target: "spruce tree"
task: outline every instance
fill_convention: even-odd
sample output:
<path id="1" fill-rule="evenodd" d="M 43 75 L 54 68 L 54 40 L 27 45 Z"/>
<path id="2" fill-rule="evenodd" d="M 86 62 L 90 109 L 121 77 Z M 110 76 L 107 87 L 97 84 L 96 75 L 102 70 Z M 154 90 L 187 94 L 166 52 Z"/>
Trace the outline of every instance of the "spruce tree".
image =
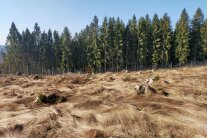
<path id="1" fill-rule="evenodd" d="M 11 27 L 9 31 L 9 35 L 8 35 L 6 43 L 7 47 L 7 53 L 6 58 L 7 66 L 9 73 L 14 73 L 18 71 L 23 71 L 22 62 L 22 39 L 21 35 L 16 27 L 16 25 L 12 21 Z"/>
<path id="2" fill-rule="evenodd" d="M 34 64 L 34 68 L 38 68 L 40 64 L 40 53 L 39 55 L 40 49 L 40 44 L 41 34 L 41 30 L 38 24 L 39 23 L 35 23 L 33 32 L 32 33 L 33 38 L 34 42 L 33 54 L 32 55 L 35 62 Z"/>
<path id="3" fill-rule="evenodd" d="M 142 17 L 139 19 L 138 26 L 138 34 L 139 48 L 138 53 L 139 57 L 139 61 L 141 68 L 145 67 L 147 64 L 147 55 L 148 57 L 147 52 L 147 43 L 148 41 L 147 36 L 148 38 L 147 32 L 148 34 L 147 29 L 147 27 L 146 22 L 144 17 Z"/>
<path id="4" fill-rule="evenodd" d="M 90 68 L 93 72 L 97 72 L 100 71 L 101 63 L 101 59 L 100 59 L 101 57 L 100 48 L 98 44 L 99 44 L 99 31 L 98 20 L 97 16 L 94 16 L 94 18 L 90 26 L 90 27 L 89 44 L 87 48 L 87 54 L 88 68 Z"/>
<path id="5" fill-rule="evenodd" d="M 61 37 L 61 43 L 62 51 L 62 55 L 61 68 L 63 72 L 71 71 L 72 67 L 72 60 L 71 45 L 71 35 L 69 29 L 66 27 L 65 27 Z"/>
<path id="6" fill-rule="evenodd" d="M 122 54 L 123 44 L 123 35 L 124 31 L 125 27 L 124 29 L 124 25 L 123 21 L 120 20 L 120 18 L 117 18 L 116 24 L 115 27 L 115 35 L 114 50 L 114 59 L 116 71 L 119 71 L 123 64 Z"/>
<path id="7" fill-rule="evenodd" d="M 162 39 L 161 53 L 161 57 L 162 67 L 167 67 L 165 66 L 169 65 L 170 59 L 170 52 L 172 45 L 172 30 L 170 18 L 167 14 L 164 14 L 163 18 L 161 20 L 161 31 L 162 37 L 161 41 Z"/>
<path id="8" fill-rule="evenodd" d="M 30 32 L 28 28 L 24 31 L 23 30 L 22 37 L 22 54 L 23 60 L 22 60 L 24 64 L 24 73 L 25 73 L 29 74 L 30 72 L 28 71 L 32 70 L 30 69 L 35 67 L 33 67 L 34 61 L 33 53 L 34 51 L 34 40 L 31 33 Z"/>
<path id="9" fill-rule="evenodd" d="M 109 25 L 108 27 L 109 31 L 109 35 L 108 37 L 109 41 L 108 39 L 109 43 L 109 69 L 110 71 L 114 71 L 114 55 L 115 41 L 115 26 L 116 22 L 114 17 L 112 18 L 111 16 L 109 19 Z"/>
<path id="10" fill-rule="evenodd" d="M 202 25 L 201 32 L 201 44 L 203 51 L 204 59 L 207 60 L 207 19 L 206 19 L 203 26 Z"/>
<path id="11" fill-rule="evenodd" d="M 159 67 L 161 60 L 161 48 L 162 50 L 161 37 L 162 39 L 161 32 L 160 21 L 157 14 L 155 14 L 153 18 L 152 26 L 153 32 L 152 31 L 153 43 L 153 49 L 152 60 L 153 68 L 155 68 Z"/>
<path id="12" fill-rule="evenodd" d="M 53 73 L 54 67 L 54 59 L 53 44 L 53 37 L 52 32 L 49 28 L 47 35 L 47 43 L 48 41 L 46 49 L 47 64 L 47 68 L 50 72 L 50 74 Z"/>
<path id="13" fill-rule="evenodd" d="M 139 59 L 139 55 L 137 54 L 138 48 L 138 36 L 137 36 L 138 34 L 137 27 L 138 29 L 137 24 L 137 20 L 135 15 L 134 15 L 131 20 L 130 24 L 129 25 L 129 40 L 130 52 L 131 70 L 136 70 L 138 69 Z"/>
<path id="14" fill-rule="evenodd" d="M 146 30 L 145 29 L 146 33 L 146 44 L 147 54 L 146 58 L 147 62 L 146 61 L 147 67 L 147 68 L 152 67 L 152 58 L 153 52 L 152 37 L 152 23 L 150 18 L 148 14 L 145 16 Z"/>
<path id="15" fill-rule="evenodd" d="M 48 66 L 47 67 L 48 63 L 47 64 L 48 60 L 47 53 L 48 41 L 48 37 L 46 32 L 44 30 L 43 33 L 42 32 L 40 41 L 39 46 L 39 53 L 40 59 L 39 63 L 40 61 L 41 73 L 45 74 L 43 73 L 46 73 L 46 70 Z"/>
<path id="16" fill-rule="evenodd" d="M 131 20 L 129 20 L 128 25 L 127 23 L 126 27 L 124 31 L 124 35 L 123 33 L 124 37 L 124 43 L 122 52 L 123 60 L 123 69 L 127 69 L 128 71 L 129 67 L 129 60 L 130 52 L 129 54 L 130 49 L 129 48 L 129 44 L 130 40 L 128 39 L 130 39 L 129 34 L 129 25 Z"/>
<path id="17" fill-rule="evenodd" d="M 62 55 L 61 46 L 60 36 L 58 32 L 59 31 L 54 31 L 53 34 L 53 46 L 54 60 L 54 69 L 55 71 L 59 71 L 60 70 L 61 62 Z"/>
<path id="18" fill-rule="evenodd" d="M 81 64 L 80 60 L 81 62 L 81 49 L 78 43 L 79 35 L 78 33 L 75 33 L 75 35 L 72 40 L 71 45 L 71 51 L 72 55 L 71 59 L 72 63 L 73 67 L 72 65 L 72 70 L 71 70 L 72 72 L 79 71 L 80 67 L 80 62 Z"/>
<path id="19" fill-rule="evenodd" d="M 195 61 L 202 60 L 203 58 L 203 50 L 201 42 L 201 29 L 203 25 L 204 21 L 204 16 L 201 9 L 199 8 L 198 8 L 194 16 L 193 17 L 191 24 L 192 28 L 191 27 L 191 32 L 190 49 L 191 61 L 192 59 L 195 63 Z"/>
<path id="20" fill-rule="evenodd" d="M 100 32 L 100 38 L 101 52 L 101 56 L 103 57 L 102 61 L 102 65 L 104 69 L 105 73 L 107 70 L 107 65 L 109 64 L 107 64 L 109 60 L 109 35 L 108 22 L 108 18 L 106 17 L 104 17 L 104 20 L 101 27 Z"/>
<path id="21" fill-rule="evenodd" d="M 86 27 L 86 28 L 79 33 L 78 44 L 81 49 L 81 55 L 78 55 L 82 57 L 80 58 L 81 60 L 80 62 L 82 71 L 86 71 L 88 63 L 87 62 L 87 48 L 89 44 L 89 36 L 88 38 L 89 34 L 89 26 Z"/>
<path id="22" fill-rule="evenodd" d="M 189 18 L 188 14 L 185 9 L 184 9 L 181 14 L 181 16 L 179 20 L 176 25 L 175 32 L 176 33 L 175 36 L 175 46 L 176 44 L 175 52 L 175 56 L 177 59 L 179 63 L 179 65 L 186 63 L 189 55 L 189 43 L 190 39 L 189 22 Z"/>
<path id="23" fill-rule="evenodd" d="M 170 60 L 169 58 L 170 66 L 168 67 L 173 67 L 173 65 L 174 65 L 178 62 L 175 56 L 176 46 L 176 41 L 175 43 L 176 37 L 176 33 L 174 30 L 172 33 L 172 40 L 170 52 Z"/>

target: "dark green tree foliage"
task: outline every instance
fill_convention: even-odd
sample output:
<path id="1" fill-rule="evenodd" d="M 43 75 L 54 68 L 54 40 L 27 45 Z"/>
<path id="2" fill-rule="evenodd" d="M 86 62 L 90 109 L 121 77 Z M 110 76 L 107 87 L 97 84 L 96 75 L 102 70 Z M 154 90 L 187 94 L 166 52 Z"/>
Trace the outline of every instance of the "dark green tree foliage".
<path id="1" fill-rule="evenodd" d="M 76 33 L 72 41 L 72 54 L 73 66 L 72 71 L 84 71 L 84 70 L 86 63 L 86 46 L 84 44 L 84 33 L 79 33 L 81 34 Z"/>
<path id="2" fill-rule="evenodd" d="M 22 60 L 24 67 L 23 69 L 24 71 L 23 72 L 27 72 L 25 73 L 29 74 L 29 70 L 31 70 L 33 66 L 32 62 L 33 63 L 34 63 L 33 54 L 34 54 L 33 51 L 35 50 L 34 47 L 34 41 L 33 37 L 28 28 L 24 31 L 23 30 L 22 37 Z M 27 70 L 25 71 L 25 68 Z"/>
<path id="3" fill-rule="evenodd" d="M 71 45 L 71 35 L 69 29 L 66 27 L 65 27 L 61 37 L 61 43 L 62 51 L 62 55 L 61 68 L 63 72 L 71 71 L 73 64 L 72 65 L 72 60 Z"/>
<path id="4" fill-rule="evenodd" d="M 190 53 L 191 61 L 192 59 L 195 63 L 195 61 L 202 60 L 204 55 L 203 54 L 203 50 L 201 42 L 201 29 L 203 25 L 204 21 L 204 16 L 201 9 L 199 8 L 198 8 L 194 16 L 193 17 L 191 24 L 192 28 L 191 29 L 191 37 L 192 39 L 190 41 Z"/>
<path id="5" fill-rule="evenodd" d="M 129 68 L 131 68 L 133 70 L 139 69 L 138 68 L 139 55 L 137 54 L 138 48 L 138 36 L 137 29 L 138 31 L 137 27 L 138 29 L 137 24 L 137 20 L 135 14 L 132 19 L 133 20 L 130 20 L 128 24 L 129 26 L 129 31 L 128 35 L 130 36 L 128 36 L 129 40 L 128 38 L 129 44 L 129 54 L 128 52 L 129 58 Z"/>
<path id="6" fill-rule="evenodd" d="M 49 69 L 47 70 L 52 69 L 53 72 L 54 64 L 54 59 L 55 61 L 54 57 L 54 53 L 53 48 L 54 50 L 53 45 L 53 35 L 51 30 L 49 29 L 48 33 L 47 34 L 47 40 L 48 44 L 47 42 L 46 53 L 46 55 L 47 59 L 46 57 L 47 61 L 46 59 L 47 65 L 47 69 Z"/>
<path id="7" fill-rule="evenodd" d="M 115 18 L 111 18 L 110 16 L 109 21 L 109 28 L 108 26 L 109 30 L 109 35 L 108 40 L 109 38 L 108 42 L 109 40 L 109 46 L 108 50 L 109 52 L 108 51 L 109 55 L 108 53 L 109 63 L 109 69 L 110 71 L 114 71 L 114 55 L 115 41 L 115 25 L 116 23 Z"/>
<path id="8" fill-rule="evenodd" d="M 175 52 L 175 56 L 177 59 L 180 65 L 186 63 L 189 55 L 190 34 L 189 27 L 189 18 L 187 13 L 185 9 L 184 9 L 181 14 L 181 16 L 179 20 L 176 25 L 175 32 L 175 43 L 176 47 Z"/>
<path id="9" fill-rule="evenodd" d="M 7 45 L 7 55 L 5 61 L 7 64 L 7 69 L 8 69 L 10 73 L 15 73 L 16 70 L 18 70 L 22 71 L 22 61 L 21 63 L 22 59 L 22 39 L 21 35 L 18 31 L 18 29 L 17 29 L 15 24 L 13 22 L 12 24 L 9 32 L 9 36 L 8 34 L 6 45 Z"/>
<path id="10" fill-rule="evenodd" d="M 123 54 L 123 64 L 125 69 L 134 70 L 138 69 L 139 58 L 138 51 L 138 30 L 136 16 L 134 15 L 132 19 L 129 20 L 124 32 L 124 39 Z"/>
<path id="11" fill-rule="evenodd" d="M 148 67 L 149 67 L 152 53 L 151 40 L 151 24 L 148 16 L 147 14 L 146 19 L 143 17 L 142 16 L 139 20 L 138 27 L 138 34 L 139 48 L 138 52 L 139 58 L 140 68 L 142 69 Z"/>
<path id="12" fill-rule="evenodd" d="M 101 53 L 101 57 L 103 57 L 101 61 L 103 69 L 106 72 L 108 70 L 109 54 L 109 33 L 108 22 L 108 18 L 106 17 L 104 17 L 104 20 L 101 27 L 100 32 L 100 37 Z"/>
<path id="13" fill-rule="evenodd" d="M 155 14 L 153 18 L 152 26 L 153 32 L 152 31 L 153 43 L 153 49 L 152 60 L 153 68 L 155 68 L 159 67 L 159 66 L 161 62 L 162 56 L 161 57 L 162 46 L 161 41 L 162 37 L 160 23 L 160 19 L 159 19 L 157 14 Z"/>
<path id="14" fill-rule="evenodd" d="M 55 72 L 59 71 L 61 68 L 60 69 L 61 65 L 62 54 L 61 45 L 60 36 L 58 32 L 59 31 L 54 31 L 53 34 L 53 47 L 52 47 L 54 55 L 54 62 L 53 60 L 54 64 L 53 62 L 54 70 Z"/>
<path id="15" fill-rule="evenodd" d="M 80 58 L 79 54 L 80 56 L 80 50 L 79 52 L 80 48 L 79 50 L 78 39 L 78 35 L 76 32 L 75 35 L 71 42 L 71 49 L 70 47 L 71 51 L 71 55 L 72 53 L 71 58 L 71 64 L 72 62 L 71 70 L 73 73 L 76 69 L 77 68 L 81 68 L 79 66 L 79 62 L 75 62 L 78 61 L 80 61 L 79 56 Z"/>
<path id="16" fill-rule="evenodd" d="M 40 65 L 42 69 L 42 72 L 48 65 L 48 57 L 46 57 L 47 51 L 48 47 L 47 49 L 48 45 L 48 37 L 46 32 L 44 31 L 41 35 L 41 37 L 39 45 L 39 49 L 40 61 Z"/>
<path id="17" fill-rule="evenodd" d="M 33 57 L 34 61 L 35 61 L 34 66 L 34 68 L 38 67 L 40 64 L 39 65 L 40 61 L 40 56 L 39 51 L 40 53 L 39 49 L 40 51 L 40 45 L 41 33 L 40 26 L 39 28 L 38 23 L 35 23 L 34 30 L 32 33 L 33 39 L 34 39 L 34 43 L 33 54 L 32 53 Z"/>
<path id="18" fill-rule="evenodd" d="M 162 67 L 165 67 L 169 65 L 170 59 L 170 54 L 171 50 L 170 52 L 172 45 L 172 30 L 170 18 L 167 14 L 164 14 L 163 18 L 161 20 L 161 36 L 162 34 L 161 41 L 162 41 L 161 45 L 162 43 L 161 48 L 161 61 Z"/>
<path id="19" fill-rule="evenodd" d="M 115 32 L 114 47 L 114 57 L 115 67 L 116 71 L 119 71 L 121 69 L 123 61 L 122 53 L 123 45 L 123 34 L 125 27 L 124 28 L 124 24 L 118 17 L 115 25 Z"/>
<path id="20" fill-rule="evenodd" d="M 130 42 L 129 37 L 129 23 L 128 23 L 125 29 L 124 34 L 124 43 L 122 55 L 123 57 L 123 67 L 124 69 L 128 69 L 129 67 L 128 68 L 129 64 L 129 49 L 130 51 L 129 46 L 129 40 Z M 129 21 L 130 23 L 130 20 Z"/>
<path id="21" fill-rule="evenodd" d="M 204 54 L 205 61 L 207 58 L 207 20 L 205 20 L 204 24 L 201 29 L 201 44 Z"/>
<path id="22" fill-rule="evenodd" d="M 77 36 L 79 36 L 78 39 L 78 47 L 81 49 L 79 49 L 81 54 L 79 56 L 80 60 L 79 60 L 75 62 L 79 62 L 80 66 L 80 68 L 82 71 L 86 71 L 87 63 L 87 50 L 88 42 L 89 36 L 88 38 L 89 30 L 89 26 L 87 26 L 85 30 L 82 30 L 80 34 Z"/>
<path id="23" fill-rule="evenodd" d="M 99 44 L 99 31 L 98 20 L 97 16 L 94 16 L 93 22 L 91 23 L 90 27 L 89 40 L 89 44 L 87 48 L 87 56 L 88 66 L 93 72 L 100 71 L 101 63 L 101 59 L 100 59 L 101 57 L 100 48 L 98 44 Z"/>
<path id="24" fill-rule="evenodd" d="M 207 59 L 207 20 L 204 21 L 204 16 L 200 8 L 198 8 L 190 24 L 189 23 L 190 20 L 185 9 L 182 12 L 179 21 L 177 22 L 174 31 L 172 28 L 170 18 L 167 14 L 164 14 L 160 20 L 157 14 L 155 14 L 152 21 L 148 15 L 141 17 L 138 21 L 135 15 L 128 22 L 126 26 L 120 18 L 115 19 L 114 17 L 105 17 L 99 29 L 98 19 L 96 15 L 93 20 L 93 21 L 77 34 L 76 32 L 73 38 L 72 37 L 69 30 L 66 26 L 60 36 L 57 31 L 52 32 L 51 30 L 41 32 L 40 26 L 36 23 L 32 32 L 28 29 L 24 30 L 21 35 L 13 22 L 12 24 L 7 39 L 7 51 L 4 57 L 4 61 L 0 68 L 0 71 L 4 73 L 13 73 L 20 72 L 28 74 L 34 74 L 38 73 L 49 74 L 65 73 L 69 71 L 74 72 L 87 72 L 90 70 L 94 72 L 119 71 L 124 69 L 131 70 L 165 67 L 181 65 L 192 62 L 202 61 Z"/>
<path id="25" fill-rule="evenodd" d="M 171 67 L 177 63 L 177 60 L 175 56 L 176 44 L 175 43 L 176 37 L 176 33 L 174 32 L 176 31 L 172 32 L 172 39 L 171 37 L 172 40 L 170 52 L 170 57 L 169 61 L 170 63 L 169 67 Z"/>
<path id="26" fill-rule="evenodd" d="M 146 33 L 146 37 L 147 35 L 146 40 L 146 44 L 145 42 L 147 49 L 146 48 L 147 55 L 146 60 L 147 68 L 151 68 L 152 66 L 152 58 L 153 52 L 152 37 L 152 23 L 150 18 L 149 15 L 146 15 L 145 19 L 146 27 L 146 31 L 145 29 Z"/>

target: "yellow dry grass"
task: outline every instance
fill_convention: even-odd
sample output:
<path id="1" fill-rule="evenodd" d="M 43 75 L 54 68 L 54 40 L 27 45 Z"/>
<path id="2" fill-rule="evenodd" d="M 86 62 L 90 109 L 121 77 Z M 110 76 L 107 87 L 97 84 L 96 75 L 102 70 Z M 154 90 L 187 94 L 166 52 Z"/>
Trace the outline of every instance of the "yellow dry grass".
<path id="1" fill-rule="evenodd" d="M 168 137 L 192 138 L 193 137 L 207 137 L 207 66 L 202 67 L 157 70 L 153 72 L 149 70 L 140 72 L 120 73 L 108 73 L 92 75 L 76 74 L 69 74 L 53 76 L 45 76 L 41 79 L 34 81 L 32 76 L 0 76 L 0 137 L 25 138 L 78 138 L 84 137 L 87 138 L 105 138 L 109 137 L 116 138 L 150 138 L 159 137 L 163 138 Z M 60 95 L 68 98 L 67 102 L 53 105 L 42 105 L 34 103 L 35 98 L 40 94 L 48 95 L 55 92 Z M 157 91 L 146 95 L 138 95 L 135 86 L 143 84 L 147 79 L 155 77 L 159 78 L 150 85 Z"/>

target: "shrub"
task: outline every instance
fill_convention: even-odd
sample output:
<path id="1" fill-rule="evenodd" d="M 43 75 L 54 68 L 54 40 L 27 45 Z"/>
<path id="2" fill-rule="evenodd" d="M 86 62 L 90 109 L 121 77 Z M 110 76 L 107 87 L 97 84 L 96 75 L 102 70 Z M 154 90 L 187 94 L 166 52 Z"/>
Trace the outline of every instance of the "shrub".
<path id="1" fill-rule="evenodd" d="M 53 93 L 49 95 L 48 95 L 46 99 L 47 103 L 52 104 L 58 103 L 57 102 L 59 98 L 59 96 L 57 94 Z"/>
<path id="2" fill-rule="evenodd" d="M 67 98 L 63 96 L 62 95 L 59 99 L 60 102 L 66 102 L 67 100 Z"/>
<path id="3" fill-rule="evenodd" d="M 37 102 L 41 104 L 42 104 L 45 103 L 43 104 L 47 103 L 47 97 L 45 95 L 41 94 L 39 94 L 38 97 L 38 101 Z"/>
<path id="4" fill-rule="evenodd" d="M 67 100 L 67 98 L 63 96 L 58 96 L 57 94 L 53 93 L 47 96 L 42 94 L 41 94 L 37 97 L 37 101 L 35 102 L 42 104 L 55 104 L 61 102 L 66 102 Z"/>
<path id="5" fill-rule="evenodd" d="M 121 80 L 126 81 L 130 81 L 130 77 L 128 76 L 125 77 Z"/>
<path id="6" fill-rule="evenodd" d="M 136 82 L 137 80 L 137 78 L 133 77 L 127 76 L 121 79 L 124 81 L 127 82 Z"/>
<path id="7" fill-rule="evenodd" d="M 9 129 L 12 133 L 17 132 L 18 133 L 22 132 L 24 127 L 23 126 L 22 124 L 16 124 L 13 126 L 9 127 Z"/>
<path id="8" fill-rule="evenodd" d="M 35 80 L 42 79 L 44 77 L 41 75 L 37 75 L 37 74 L 33 76 L 34 81 Z"/>
<path id="9" fill-rule="evenodd" d="M 16 76 L 21 76 L 23 74 L 20 72 L 16 72 Z"/>
<path id="10" fill-rule="evenodd" d="M 114 81 L 116 79 L 113 77 L 109 77 L 110 81 Z"/>
<path id="11" fill-rule="evenodd" d="M 157 81 L 160 80 L 160 76 L 158 75 L 156 75 L 153 79 L 153 81 Z"/>

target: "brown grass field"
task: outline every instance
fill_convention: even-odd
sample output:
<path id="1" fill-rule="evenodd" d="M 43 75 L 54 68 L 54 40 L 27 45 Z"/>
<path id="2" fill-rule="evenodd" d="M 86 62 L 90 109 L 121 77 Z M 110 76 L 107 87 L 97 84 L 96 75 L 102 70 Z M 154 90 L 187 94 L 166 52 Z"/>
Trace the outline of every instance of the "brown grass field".
<path id="1" fill-rule="evenodd" d="M 32 76 L 18 76 L 0 75 L 0 137 L 11 138 L 90 138 L 157 138 L 203 138 L 207 137 L 207 66 L 202 67 L 187 67 L 176 69 L 165 69 L 153 71 L 149 70 L 145 71 L 137 72 L 108 73 L 91 75 L 77 74 L 71 74 L 51 76 L 45 76 L 41 79 L 34 80 Z M 42 104 L 34 102 L 36 97 L 40 94 L 48 95 L 55 92 L 58 96 L 66 96 L 68 101 L 54 104 Z M 150 89 L 146 92 L 141 94 L 140 91 L 135 89 L 136 84 L 140 86 L 147 84 L 146 80 L 150 78 L 156 78 L 150 85 Z"/>

